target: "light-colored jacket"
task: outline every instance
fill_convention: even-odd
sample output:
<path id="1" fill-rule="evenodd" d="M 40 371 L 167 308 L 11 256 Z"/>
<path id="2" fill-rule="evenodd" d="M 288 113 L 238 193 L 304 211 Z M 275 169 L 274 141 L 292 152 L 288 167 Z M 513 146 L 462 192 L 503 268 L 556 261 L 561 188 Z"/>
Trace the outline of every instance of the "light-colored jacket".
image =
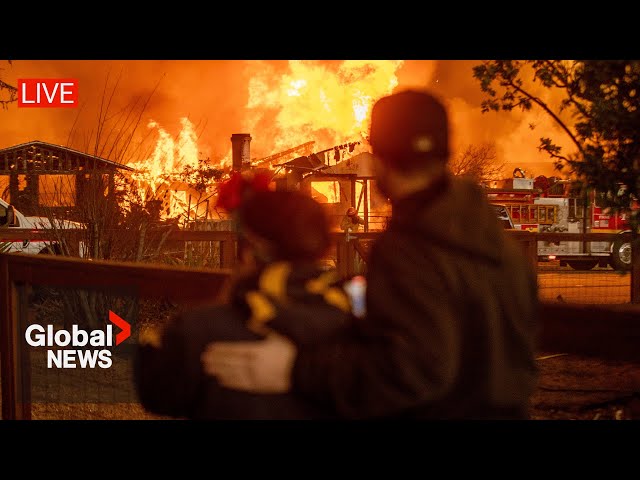
<path id="1" fill-rule="evenodd" d="M 365 222 L 358 216 L 350 217 L 345 215 L 340 225 L 341 229 L 346 232 L 350 228 L 352 233 L 359 232 L 361 227 Z"/>

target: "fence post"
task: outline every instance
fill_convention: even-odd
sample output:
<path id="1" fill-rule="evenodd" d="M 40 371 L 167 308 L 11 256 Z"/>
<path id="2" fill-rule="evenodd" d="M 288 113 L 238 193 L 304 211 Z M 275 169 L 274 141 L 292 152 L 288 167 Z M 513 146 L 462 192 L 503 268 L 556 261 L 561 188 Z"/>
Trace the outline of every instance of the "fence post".
<path id="1" fill-rule="evenodd" d="M 11 300 L 8 270 L 8 261 L 5 255 L 0 255 L 0 374 L 2 397 L 2 420 L 15 419 L 15 388 L 14 377 L 15 360 L 12 348 L 13 344 L 11 339 L 13 337 Z"/>
<path id="2" fill-rule="evenodd" d="M 235 267 L 236 261 L 236 250 L 237 238 L 233 240 L 231 239 L 220 241 L 220 246 L 221 252 L 220 256 L 221 262 L 221 268 L 230 269 Z"/>
<path id="3" fill-rule="evenodd" d="M 2 395 L 2 420 L 10 419 L 27 420 L 31 419 L 30 405 L 24 403 L 25 399 L 18 396 L 23 397 L 24 391 L 23 379 L 20 369 L 29 367 L 22 365 L 18 357 L 20 337 L 18 333 L 17 302 L 17 294 L 16 289 L 9 277 L 8 258 L 4 255 L 0 255 L 0 371 Z"/>
<path id="4" fill-rule="evenodd" d="M 631 289 L 630 295 L 631 303 L 636 304 L 640 303 L 640 236 L 634 231 L 631 242 L 632 247 L 631 252 L 632 267 L 631 270 L 631 279 L 630 283 Z"/>
<path id="5" fill-rule="evenodd" d="M 537 271 L 538 261 L 537 242 L 538 244 L 538 233 L 529 231 L 517 230 L 506 231 L 508 237 L 515 241 L 520 246 L 522 253 L 530 262 L 535 271 Z"/>
<path id="6" fill-rule="evenodd" d="M 344 236 L 340 236 L 337 240 L 336 245 L 337 268 L 339 276 L 343 278 L 348 277 L 348 264 L 348 252 L 349 246 L 347 241 Z"/>

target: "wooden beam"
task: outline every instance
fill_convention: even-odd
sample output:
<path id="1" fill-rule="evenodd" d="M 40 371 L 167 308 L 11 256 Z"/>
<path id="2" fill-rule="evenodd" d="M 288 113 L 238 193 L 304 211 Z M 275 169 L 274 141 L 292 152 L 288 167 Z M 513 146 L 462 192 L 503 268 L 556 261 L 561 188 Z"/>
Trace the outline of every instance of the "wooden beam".
<path id="1" fill-rule="evenodd" d="M 129 290 L 141 297 L 149 298 L 156 297 L 164 297 L 172 299 L 179 303 L 206 300 L 223 287 L 230 277 L 232 270 L 224 269 L 167 268 L 157 265 L 134 263 L 134 262 L 90 261 L 77 258 L 43 255 L 25 255 L 17 253 L 1 254 L 9 258 L 8 275 L 15 282 L 66 288 L 95 288 Z"/>

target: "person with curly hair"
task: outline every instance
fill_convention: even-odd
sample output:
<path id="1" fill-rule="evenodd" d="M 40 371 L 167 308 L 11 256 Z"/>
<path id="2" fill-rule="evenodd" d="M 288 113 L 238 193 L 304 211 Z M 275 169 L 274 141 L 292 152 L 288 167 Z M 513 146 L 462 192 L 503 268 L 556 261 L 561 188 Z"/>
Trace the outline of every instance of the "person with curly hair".
<path id="1" fill-rule="evenodd" d="M 205 374 L 200 357 L 210 342 L 226 340 L 257 341 L 269 334 L 284 335 L 302 346 L 330 337 L 350 325 L 353 319 L 350 301 L 335 271 L 326 271 L 319 262 L 330 247 L 329 223 L 323 208 L 309 196 L 295 191 L 270 191 L 262 178 L 247 179 L 238 174 L 234 176 L 220 188 L 218 205 L 233 213 L 240 238 L 241 260 L 224 303 L 186 310 L 173 318 L 163 328 L 145 332 L 141 337 L 135 363 L 135 379 L 141 404 L 147 411 L 166 416 L 199 420 L 268 419 L 276 420 L 330 418 L 335 416 L 334 410 L 288 393 L 274 394 L 256 394 L 228 389 L 220 384 L 216 378 Z"/>

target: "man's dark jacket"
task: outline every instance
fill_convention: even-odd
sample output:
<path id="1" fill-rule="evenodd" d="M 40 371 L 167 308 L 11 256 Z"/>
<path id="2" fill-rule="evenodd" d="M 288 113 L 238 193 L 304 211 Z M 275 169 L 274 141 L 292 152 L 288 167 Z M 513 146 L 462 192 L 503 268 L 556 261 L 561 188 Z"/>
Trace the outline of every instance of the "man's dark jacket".
<path id="1" fill-rule="evenodd" d="M 215 378 L 204 374 L 200 356 L 210 342 L 228 340 L 257 340 L 263 338 L 266 327 L 290 337 L 299 345 L 328 338 L 344 327 L 351 319 L 348 299 L 334 273 L 322 271 L 312 266 L 278 262 L 268 266 L 257 275 L 240 281 L 233 287 L 230 304 L 199 307 L 182 313 L 172 318 L 164 328 L 142 334 L 135 361 L 135 379 L 140 402 L 148 411 L 165 416 L 192 419 L 258 419 L 267 420 L 331 418 L 334 414 L 330 407 L 320 407 L 292 395 L 256 395 L 224 388 L 219 385 Z"/>
<path id="2" fill-rule="evenodd" d="M 394 203 L 391 224 L 372 247 L 367 270 L 367 315 L 358 329 L 335 339 L 299 349 L 293 372 L 293 387 L 299 393 L 323 402 L 347 418 L 496 419 L 528 419 L 529 399 L 535 388 L 537 373 L 534 354 L 537 328 L 537 282 L 532 266 L 520 247 L 507 238 L 484 192 L 473 183 L 444 175 L 429 188 Z"/>

